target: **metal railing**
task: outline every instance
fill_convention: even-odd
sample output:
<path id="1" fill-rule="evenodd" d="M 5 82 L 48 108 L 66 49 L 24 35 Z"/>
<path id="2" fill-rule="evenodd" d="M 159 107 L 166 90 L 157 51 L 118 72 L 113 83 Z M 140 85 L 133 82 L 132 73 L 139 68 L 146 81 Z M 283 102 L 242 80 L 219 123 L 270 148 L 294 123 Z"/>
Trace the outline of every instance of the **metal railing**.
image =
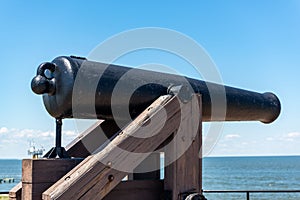
<path id="1" fill-rule="evenodd" d="M 246 195 L 246 200 L 250 200 L 250 194 L 253 193 L 300 193 L 300 190 L 203 190 L 202 192 L 203 194 L 208 193 L 245 193 Z M 9 192 L 0 192 L 0 194 L 9 194 Z"/>
<path id="2" fill-rule="evenodd" d="M 245 193 L 246 195 L 246 200 L 250 200 L 250 194 L 253 193 L 300 193 L 300 190 L 204 190 L 202 191 L 205 195 L 205 193 Z"/>

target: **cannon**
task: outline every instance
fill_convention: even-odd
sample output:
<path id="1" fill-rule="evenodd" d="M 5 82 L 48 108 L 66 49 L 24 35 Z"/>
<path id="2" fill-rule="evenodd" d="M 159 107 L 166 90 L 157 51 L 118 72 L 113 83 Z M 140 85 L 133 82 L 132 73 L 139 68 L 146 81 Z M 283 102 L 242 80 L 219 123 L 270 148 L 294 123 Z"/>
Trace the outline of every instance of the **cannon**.
<path id="1" fill-rule="evenodd" d="M 130 113 L 131 117 L 135 117 L 161 95 L 168 94 L 173 86 L 185 85 L 194 93 L 198 93 L 202 95 L 203 111 L 202 116 L 204 121 L 260 121 L 265 123 L 269 123 L 275 120 L 280 114 L 280 103 L 278 98 L 273 93 L 258 93 L 194 79 L 171 74 L 157 72 L 89 61 L 84 58 L 71 56 L 72 57 L 63 56 L 55 58 L 52 62 L 47 62 L 42 64 L 38 67 L 37 74 L 33 79 L 31 83 L 32 90 L 37 94 L 42 94 L 44 104 L 49 114 L 55 118 L 72 118 L 74 117 L 86 119 L 96 118 L 101 119 L 113 119 L 122 118 L 122 114 L 112 113 L 112 95 L 116 86 L 120 88 L 117 92 L 117 98 L 114 98 L 114 106 L 119 107 L 126 106 Z M 223 92 L 226 99 L 226 116 L 215 116 L 212 118 L 211 114 L 212 106 L 211 93 L 217 94 Z M 76 92 L 83 95 L 78 94 L 76 100 L 72 99 L 77 95 L 73 93 L 76 79 L 80 79 Z M 93 109 L 84 109 L 91 107 L 87 98 L 91 98 L 94 102 Z M 79 107 L 75 117 L 73 114 L 72 107 Z M 130 99 L 124 98 L 130 94 Z M 92 90 L 88 87 L 94 87 Z"/>
<path id="2" fill-rule="evenodd" d="M 51 62 L 42 63 L 37 70 L 37 75 L 32 79 L 31 86 L 32 90 L 37 94 L 43 95 L 43 101 L 48 113 L 56 119 L 57 128 L 56 145 L 60 149 L 61 125 L 61 119 L 68 118 L 96 119 L 113 120 L 128 120 L 128 118 L 134 118 L 150 105 L 154 100 L 163 95 L 173 93 L 180 91 L 184 99 L 188 99 L 191 93 L 202 94 L 202 121 L 260 121 L 264 123 L 271 123 L 279 116 L 281 107 L 279 99 L 272 93 L 259 93 L 208 82 L 177 75 L 121 66 L 90 61 L 84 58 L 72 56 L 62 56 L 56 58 Z M 63 157 L 63 150 L 57 153 Z M 225 112 L 217 112 L 222 109 Z"/>

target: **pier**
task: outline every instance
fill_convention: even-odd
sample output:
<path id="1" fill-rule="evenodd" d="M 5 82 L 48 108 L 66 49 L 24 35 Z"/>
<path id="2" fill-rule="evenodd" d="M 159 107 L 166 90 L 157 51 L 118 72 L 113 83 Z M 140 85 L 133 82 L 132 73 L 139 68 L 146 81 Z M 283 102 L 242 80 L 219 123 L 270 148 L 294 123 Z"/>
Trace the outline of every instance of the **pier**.
<path id="1" fill-rule="evenodd" d="M 13 178 L 0 178 L 0 184 L 3 183 L 12 183 L 16 180 Z"/>

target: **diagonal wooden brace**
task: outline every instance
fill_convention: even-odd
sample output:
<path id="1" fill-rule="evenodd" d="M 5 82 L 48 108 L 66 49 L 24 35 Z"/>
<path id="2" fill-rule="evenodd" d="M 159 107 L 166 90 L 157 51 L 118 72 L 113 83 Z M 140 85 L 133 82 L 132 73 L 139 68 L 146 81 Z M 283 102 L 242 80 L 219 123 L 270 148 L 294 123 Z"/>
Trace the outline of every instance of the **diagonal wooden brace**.
<path id="1" fill-rule="evenodd" d="M 184 104 L 179 102 L 176 96 L 167 95 L 159 98 L 122 131 L 103 149 L 99 152 L 88 157 L 47 190 L 43 194 L 43 199 L 47 200 L 54 199 L 102 199 L 131 171 L 137 166 L 152 152 L 156 149 L 179 128 L 181 123 L 192 117 L 191 110 L 198 112 L 198 116 L 202 115 L 199 109 L 199 95 L 193 95 L 192 100 Z M 197 125 L 200 123 L 197 120 Z M 184 129 L 187 127 L 180 127 Z"/>

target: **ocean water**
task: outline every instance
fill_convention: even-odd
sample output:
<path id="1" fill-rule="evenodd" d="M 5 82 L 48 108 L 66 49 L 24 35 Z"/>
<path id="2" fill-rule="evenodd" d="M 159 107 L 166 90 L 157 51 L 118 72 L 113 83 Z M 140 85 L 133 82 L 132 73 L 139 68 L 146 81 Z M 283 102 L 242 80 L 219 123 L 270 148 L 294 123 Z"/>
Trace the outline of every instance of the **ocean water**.
<path id="1" fill-rule="evenodd" d="M 283 156 L 281 157 L 209 157 L 203 159 L 203 189 L 206 190 L 294 190 L 300 190 L 300 156 Z M 21 160 L 0 160 L 0 178 L 15 178 L 15 183 L 4 183 L 0 184 L 0 191 L 8 191 L 21 180 Z M 296 200 L 300 200 L 300 193 L 288 194 L 281 193 L 271 194 L 273 193 L 263 194 L 250 194 L 250 200 L 278 200 L 283 199 Z M 204 194 L 208 200 L 238 200 L 246 199 L 245 194 L 208 194 Z"/>
<path id="2" fill-rule="evenodd" d="M 20 160 L 8 160 L 0 159 L 0 179 L 7 178 L 14 178 L 14 182 L 12 183 L 0 183 L 0 192 L 7 192 L 19 182 L 21 181 L 22 167 L 22 161 Z"/>
<path id="3" fill-rule="evenodd" d="M 219 158 L 212 157 L 204 158 L 203 163 L 203 189 L 206 190 L 300 190 L 300 156 L 284 156 L 280 157 L 217 157 Z M 250 194 L 250 200 L 275 200 L 279 199 L 300 200 L 300 193 L 258 193 Z M 246 194 L 207 194 L 204 195 L 209 199 L 246 199 Z"/>

